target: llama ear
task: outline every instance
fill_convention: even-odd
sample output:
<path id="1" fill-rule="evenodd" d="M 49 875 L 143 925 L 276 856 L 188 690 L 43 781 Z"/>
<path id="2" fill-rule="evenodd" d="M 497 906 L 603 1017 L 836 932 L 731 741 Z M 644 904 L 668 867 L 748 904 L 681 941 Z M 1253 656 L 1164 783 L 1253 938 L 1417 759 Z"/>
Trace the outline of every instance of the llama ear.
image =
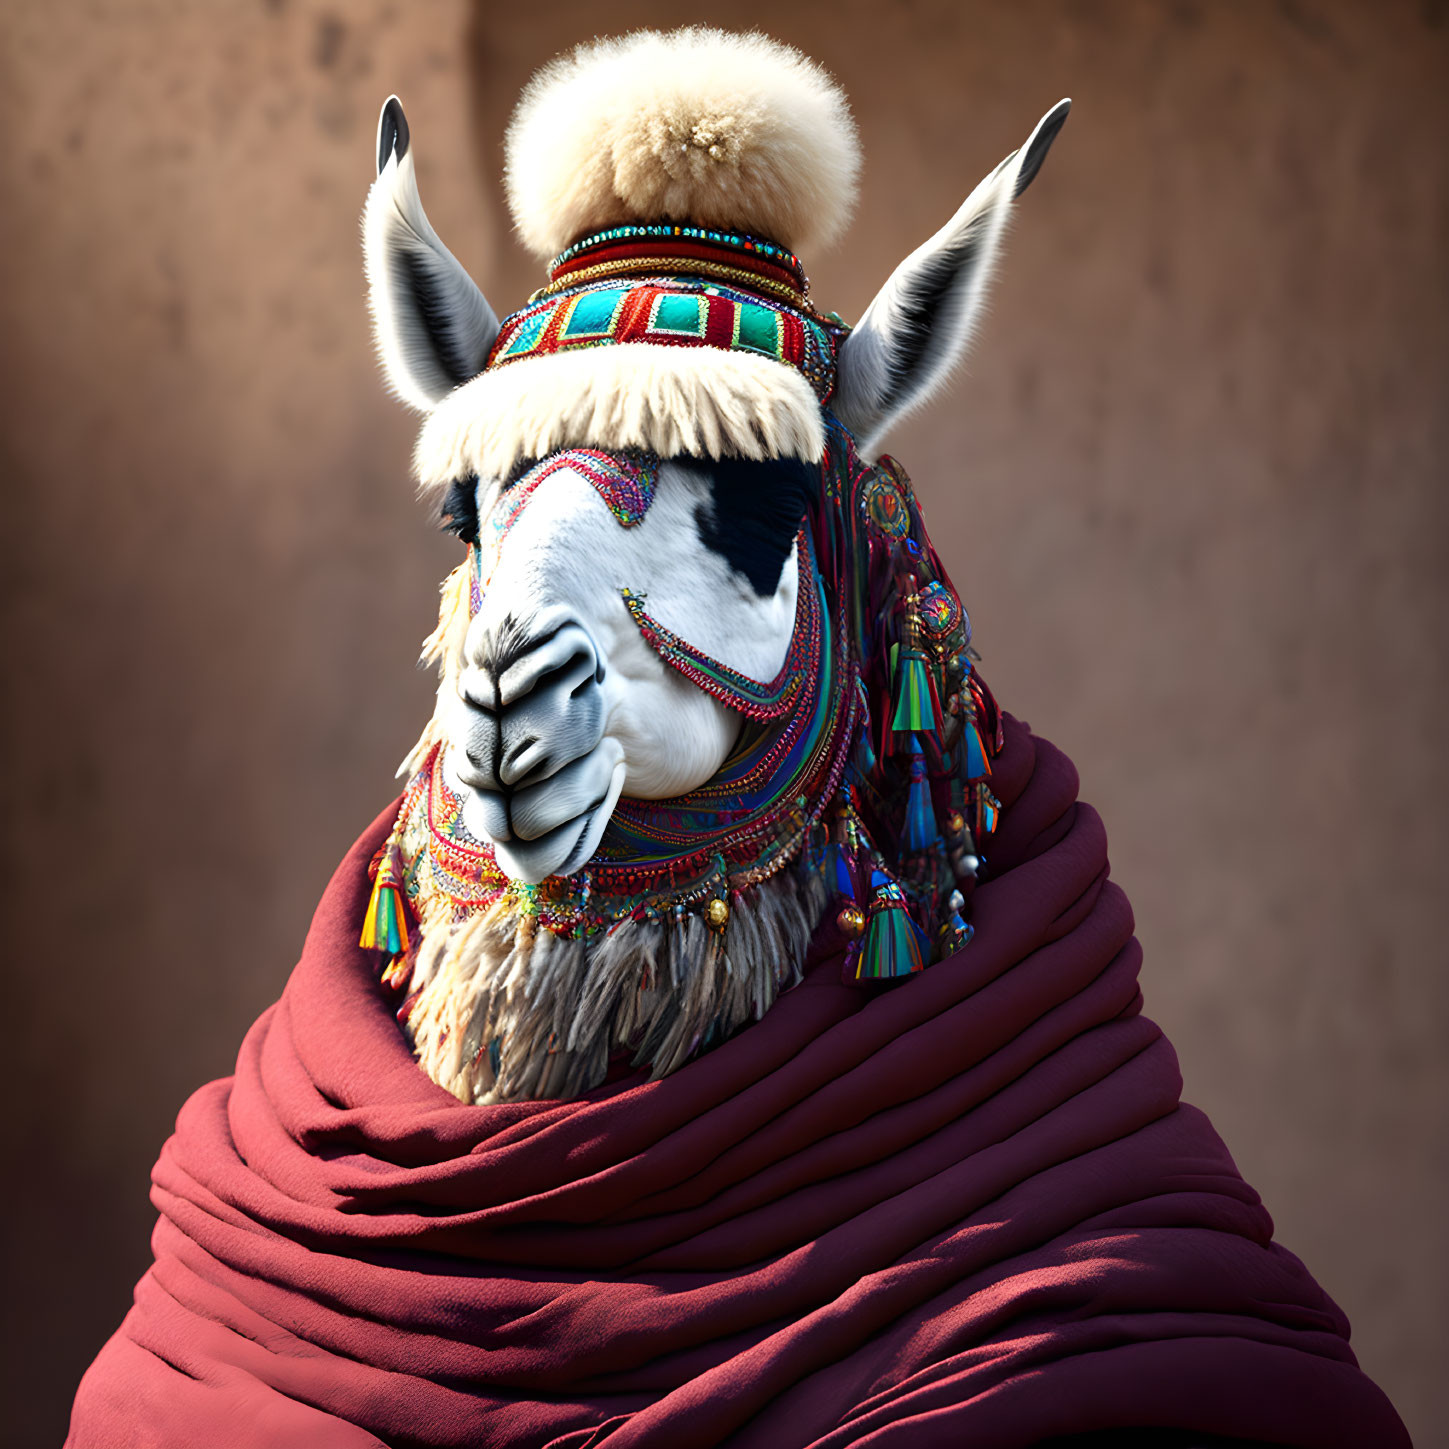
<path id="1" fill-rule="evenodd" d="M 479 373 L 498 334 L 499 321 L 479 289 L 436 235 L 423 210 L 417 188 L 408 126 L 400 103 L 394 95 L 382 106 L 377 135 L 378 175 L 369 193 L 362 219 L 364 260 L 375 339 L 380 363 L 390 388 L 409 406 L 428 412 L 451 390 Z"/>
<path id="2" fill-rule="evenodd" d="M 931 396 L 965 352 L 990 282 L 1012 204 L 1034 178 L 1070 110 L 1070 101 L 1063 99 L 1044 116 L 1023 148 L 1011 154 L 974 190 L 950 222 L 899 265 L 841 346 L 834 412 L 855 435 L 866 455 L 887 427 Z"/>

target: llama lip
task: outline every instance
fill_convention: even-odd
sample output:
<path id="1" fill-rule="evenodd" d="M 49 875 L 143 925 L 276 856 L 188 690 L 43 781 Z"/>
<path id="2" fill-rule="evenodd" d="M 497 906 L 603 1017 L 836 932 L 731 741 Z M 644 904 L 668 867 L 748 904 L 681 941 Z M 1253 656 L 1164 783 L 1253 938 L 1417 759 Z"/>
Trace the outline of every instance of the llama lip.
<path id="1" fill-rule="evenodd" d="M 493 852 L 498 865 L 510 878 L 528 884 L 536 884 L 550 876 L 571 873 L 574 857 L 580 854 L 579 845 L 590 833 L 599 809 L 595 807 L 537 841 L 512 840 L 493 843 Z"/>
<path id="2" fill-rule="evenodd" d="M 594 852 L 623 787 L 626 770 L 622 749 L 616 741 L 604 740 L 599 747 L 543 782 L 511 795 L 471 784 L 465 758 L 449 750 L 445 767 L 463 798 L 463 819 L 471 835 L 490 843 L 499 867 L 513 879 L 533 885 L 551 875 L 570 874 L 580 868 Z"/>

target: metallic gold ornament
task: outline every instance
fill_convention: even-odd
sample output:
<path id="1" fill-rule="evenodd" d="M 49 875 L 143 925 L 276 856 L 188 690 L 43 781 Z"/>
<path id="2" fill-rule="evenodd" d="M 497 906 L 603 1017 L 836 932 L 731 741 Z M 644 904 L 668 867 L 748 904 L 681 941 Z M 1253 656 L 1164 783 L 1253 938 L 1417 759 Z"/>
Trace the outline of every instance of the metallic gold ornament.
<path id="1" fill-rule="evenodd" d="M 864 931 L 866 922 L 864 913 L 858 906 L 851 904 L 842 908 L 837 916 L 837 924 L 842 933 L 848 938 L 853 939 L 860 937 Z"/>
<path id="2" fill-rule="evenodd" d="M 708 924 L 716 931 L 723 931 L 728 923 L 730 915 L 730 907 L 727 901 L 721 898 L 716 898 L 709 901 L 705 913 Z"/>

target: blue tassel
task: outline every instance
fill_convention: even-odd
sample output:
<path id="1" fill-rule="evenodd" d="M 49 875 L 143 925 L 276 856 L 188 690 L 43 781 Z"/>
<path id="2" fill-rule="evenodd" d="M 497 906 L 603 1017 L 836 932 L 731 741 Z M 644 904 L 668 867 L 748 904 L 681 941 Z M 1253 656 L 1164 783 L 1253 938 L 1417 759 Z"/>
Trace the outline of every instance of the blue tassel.
<path id="1" fill-rule="evenodd" d="M 910 742 L 910 781 L 902 840 L 902 849 L 909 853 L 921 853 L 931 848 L 938 836 L 924 756 L 918 737 L 912 736 Z"/>
<path id="2" fill-rule="evenodd" d="M 395 846 L 390 842 L 378 855 L 375 862 L 373 887 L 359 940 L 359 946 L 386 952 L 391 958 L 407 951 L 410 944 L 406 918 L 407 910 L 402 885 L 403 875 L 400 856 Z"/>
<path id="3" fill-rule="evenodd" d="M 841 842 L 832 841 L 825 848 L 822 864 L 822 875 L 833 887 L 837 895 L 847 901 L 855 901 L 856 889 L 849 847 Z"/>

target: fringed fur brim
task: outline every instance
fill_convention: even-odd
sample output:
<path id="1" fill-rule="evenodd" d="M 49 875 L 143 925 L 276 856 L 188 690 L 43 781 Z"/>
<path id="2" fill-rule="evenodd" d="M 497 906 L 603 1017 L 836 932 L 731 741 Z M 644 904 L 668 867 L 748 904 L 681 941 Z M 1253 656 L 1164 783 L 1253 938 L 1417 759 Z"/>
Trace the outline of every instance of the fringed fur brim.
<path id="1" fill-rule="evenodd" d="M 440 487 L 471 475 L 492 479 L 506 475 L 515 464 L 573 446 L 648 450 L 664 458 L 680 456 L 820 459 L 824 450 L 824 428 L 819 400 L 802 374 L 769 358 L 714 348 L 676 348 L 644 343 L 628 343 L 527 359 L 484 372 L 443 399 L 424 423 L 414 457 L 415 475 L 423 488 Z"/>

